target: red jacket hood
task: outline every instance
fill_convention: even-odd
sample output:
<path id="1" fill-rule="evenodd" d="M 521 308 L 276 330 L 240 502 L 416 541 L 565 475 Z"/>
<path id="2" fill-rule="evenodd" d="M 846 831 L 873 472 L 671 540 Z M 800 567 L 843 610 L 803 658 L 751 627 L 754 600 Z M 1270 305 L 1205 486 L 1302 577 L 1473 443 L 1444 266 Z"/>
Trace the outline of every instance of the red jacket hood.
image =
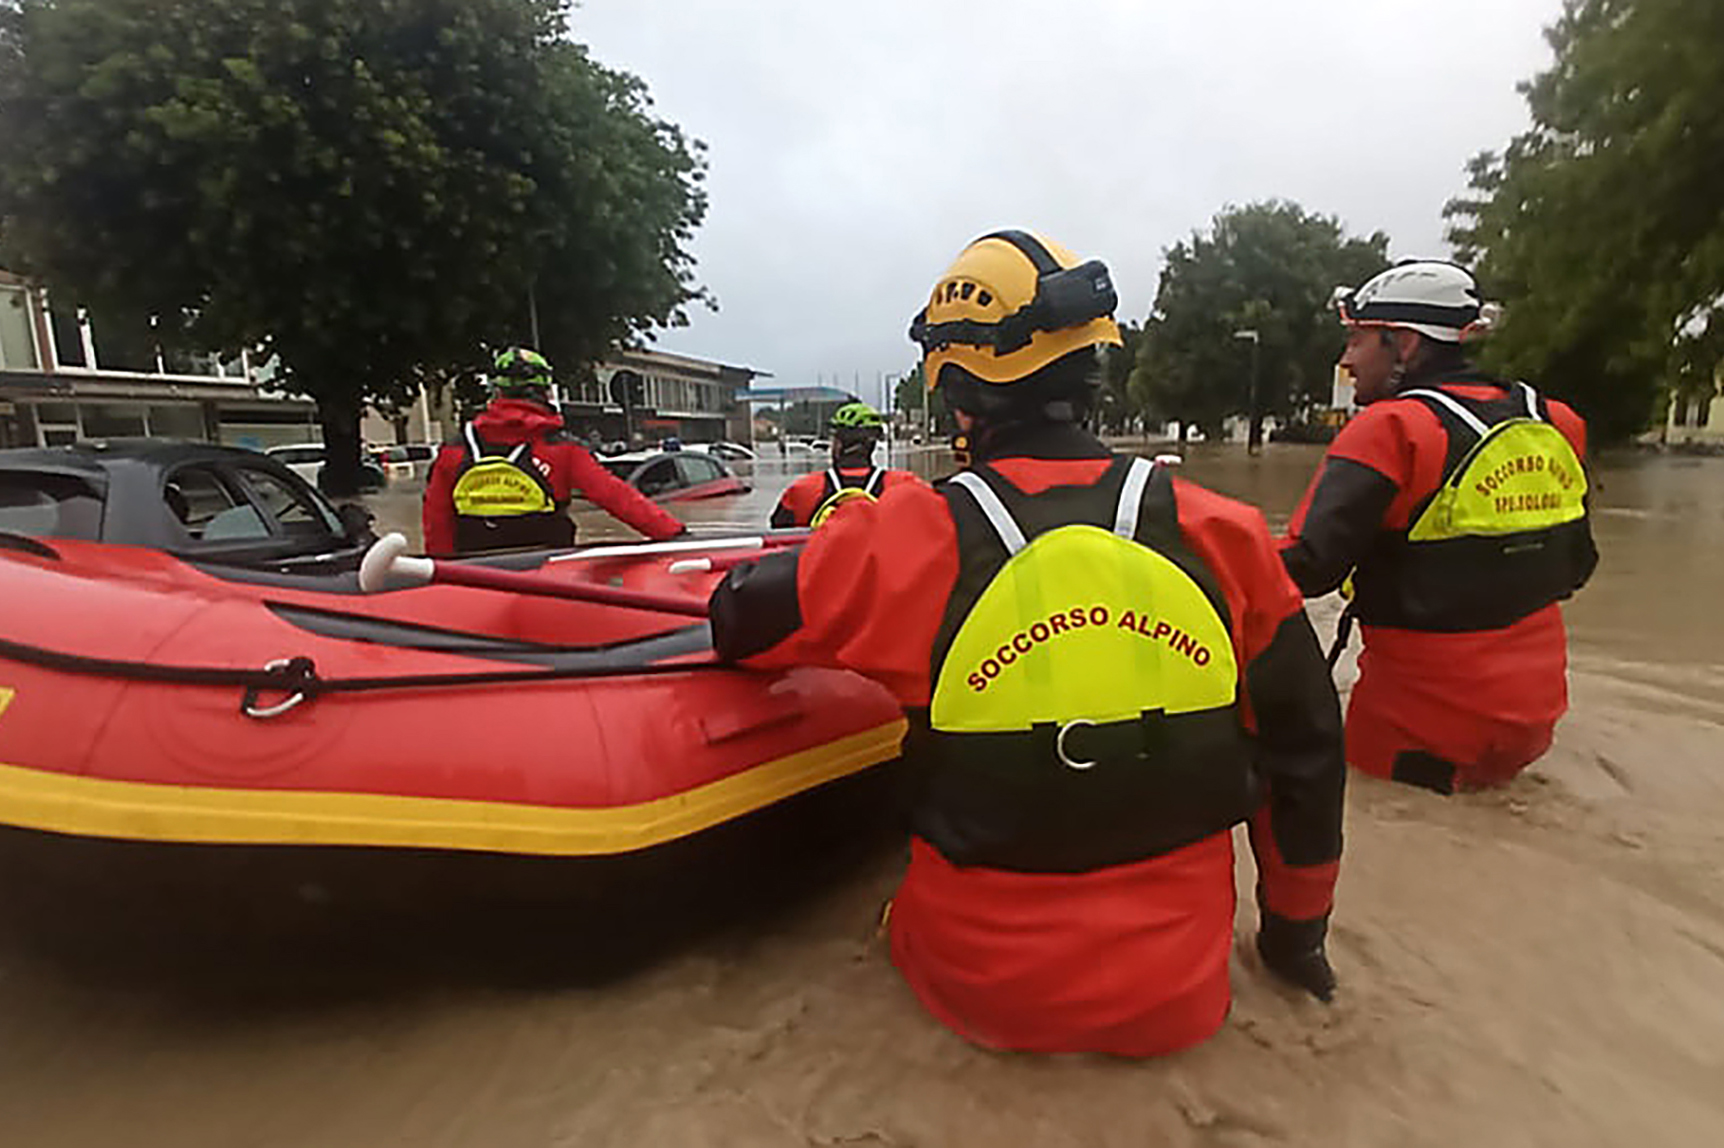
<path id="1" fill-rule="evenodd" d="M 478 434 L 487 443 L 501 445 L 514 445 L 527 440 L 540 441 L 564 426 L 561 416 L 534 402 L 524 399 L 502 397 L 494 399 L 473 421 Z"/>

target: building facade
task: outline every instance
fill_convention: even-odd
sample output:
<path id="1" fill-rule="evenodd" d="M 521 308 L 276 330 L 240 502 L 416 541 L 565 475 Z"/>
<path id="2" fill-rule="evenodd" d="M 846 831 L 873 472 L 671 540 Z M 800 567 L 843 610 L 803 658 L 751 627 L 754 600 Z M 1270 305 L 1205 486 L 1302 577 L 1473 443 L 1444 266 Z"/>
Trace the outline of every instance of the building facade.
<path id="1" fill-rule="evenodd" d="M 1668 404 L 1666 424 L 1660 437 L 1666 444 L 1724 449 L 1724 365 L 1721 365 L 1714 379 L 1714 386 L 1710 394 L 1672 394 Z"/>
<path id="2" fill-rule="evenodd" d="M 608 442 L 639 437 L 651 442 L 674 436 L 688 442 L 726 440 L 747 443 L 753 438 L 749 409 L 738 395 L 765 372 L 662 351 L 619 351 L 596 366 L 590 378 L 560 385 L 562 408 L 567 425 L 577 437 L 595 437 Z M 631 387 L 639 399 L 624 409 Z"/>
<path id="3" fill-rule="evenodd" d="M 317 438 L 316 406 L 311 401 L 275 396 L 259 386 L 247 354 L 228 357 L 162 351 L 148 325 L 131 330 L 123 323 L 99 323 L 84 308 L 58 303 L 47 291 L 0 270 L 0 447 L 65 445 L 83 439 L 129 436 L 180 437 L 259 447 Z"/>

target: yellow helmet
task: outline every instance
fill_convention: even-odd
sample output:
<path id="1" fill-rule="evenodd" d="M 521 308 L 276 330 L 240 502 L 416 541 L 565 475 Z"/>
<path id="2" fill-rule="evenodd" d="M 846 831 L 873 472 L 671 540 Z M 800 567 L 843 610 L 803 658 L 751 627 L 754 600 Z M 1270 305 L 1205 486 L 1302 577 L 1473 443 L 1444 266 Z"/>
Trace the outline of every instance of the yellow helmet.
<path id="1" fill-rule="evenodd" d="M 936 283 L 928 304 L 913 320 L 909 336 L 924 349 L 924 376 L 930 389 L 937 386 L 942 367 L 951 362 L 987 383 L 1014 383 L 1077 349 L 1105 344 L 1122 345 L 1120 330 L 1112 318 L 1118 299 L 1106 266 L 1097 260 L 1082 261 L 1065 247 L 1025 231 L 1004 229 L 973 241 Z"/>

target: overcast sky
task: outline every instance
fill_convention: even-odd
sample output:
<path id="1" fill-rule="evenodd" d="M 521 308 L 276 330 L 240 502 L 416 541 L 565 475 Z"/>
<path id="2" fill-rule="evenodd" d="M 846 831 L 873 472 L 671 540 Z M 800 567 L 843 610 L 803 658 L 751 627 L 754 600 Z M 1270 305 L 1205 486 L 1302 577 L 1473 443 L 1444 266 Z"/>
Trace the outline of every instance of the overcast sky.
<path id="1" fill-rule="evenodd" d="M 709 146 L 709 212 L 694 244 L 699 281 L 718 296 L 720 310 L 693 309 L 691 327 L 664 332 L 656 347 L 770 371 L 782 385 L 835 381 L 878 401 L 878 377 L 908 370 L 917 356 L 904 331 L 937 276 L 971 237 L 1005 226 L 1030 227 L 1109 264 L 1121 294 L 1120 318 L 1142 319 L 1156 292 L 1163 252 L 1226 207 L 1278 196 L 1341 218 L 1350 233 L 1389 232 L 1395 255 L 1444 254 L 1440 207 L 1464 187 L 1463 163 L 1477 151 L 1500 147 L 1528 121 L 1516 84 L 1549 64 L 1541 30 L 1559 15 L 1561 0 L 1332 0 L 1316 4 L 1275 0 L 871 0 L 582 0 L 571 29 L 600 62 L 644 78 L 660 114 Z"/>

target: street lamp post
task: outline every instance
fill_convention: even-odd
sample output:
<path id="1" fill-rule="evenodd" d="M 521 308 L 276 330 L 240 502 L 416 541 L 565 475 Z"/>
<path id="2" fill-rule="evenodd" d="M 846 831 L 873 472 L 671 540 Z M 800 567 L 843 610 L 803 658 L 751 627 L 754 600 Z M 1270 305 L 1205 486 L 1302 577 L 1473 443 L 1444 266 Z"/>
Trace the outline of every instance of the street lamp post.
<path id="1" fill-rule="evenodd" d="M 1254 328 L 1235 330 L 1233 338 L 1251 341 L 1252 347 L 1252 361 L 1247 396 L 1248 439 L 1248 454 L 1255 455 L 1260 452 L 1263 438 L 1259 393 L 1260 332 Z"/>

